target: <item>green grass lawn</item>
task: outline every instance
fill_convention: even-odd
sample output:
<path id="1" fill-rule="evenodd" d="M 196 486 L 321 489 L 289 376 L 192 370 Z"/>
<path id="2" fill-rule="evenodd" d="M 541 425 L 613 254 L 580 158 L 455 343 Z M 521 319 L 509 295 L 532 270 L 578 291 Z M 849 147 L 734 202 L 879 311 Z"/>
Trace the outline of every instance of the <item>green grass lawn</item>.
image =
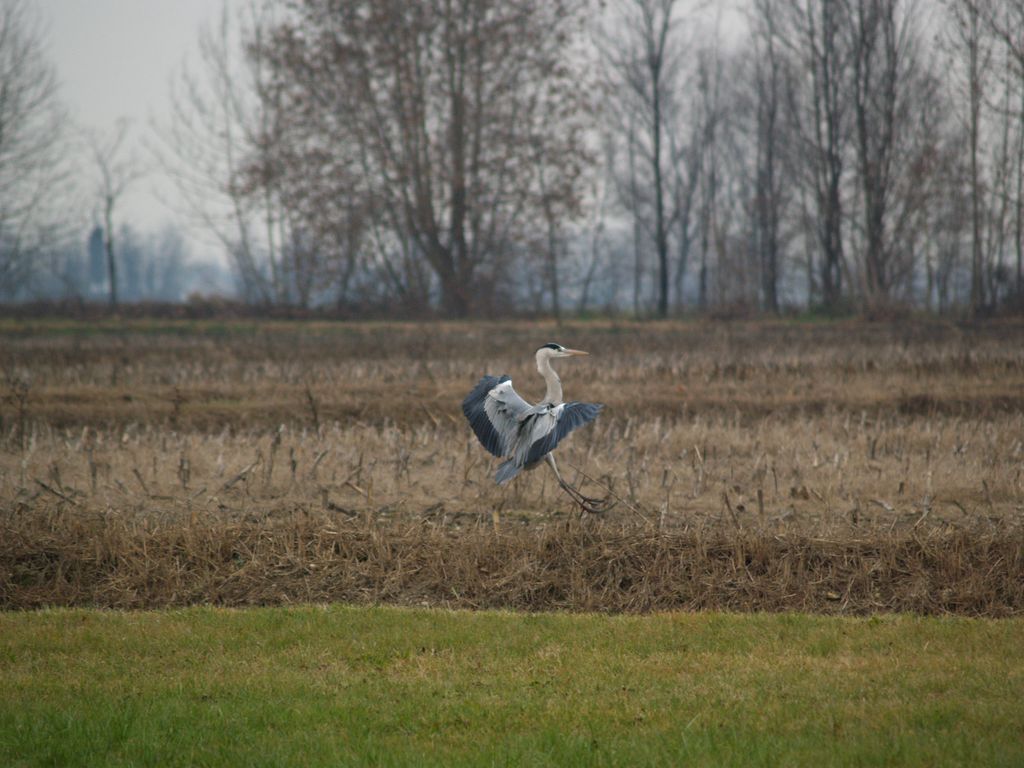
<path id="1" fill-rule="evenodd" d="M 845 619 L 797 615 L 676 614 L 647 616 L 531 615 L 381 608 L 307 607 L 243 610 L 202 609 L 130 613 L 72 610 L 0 614 L 0 765 L 485 765 L 1024 765 L 1024 622 L 896 617 Z"/>

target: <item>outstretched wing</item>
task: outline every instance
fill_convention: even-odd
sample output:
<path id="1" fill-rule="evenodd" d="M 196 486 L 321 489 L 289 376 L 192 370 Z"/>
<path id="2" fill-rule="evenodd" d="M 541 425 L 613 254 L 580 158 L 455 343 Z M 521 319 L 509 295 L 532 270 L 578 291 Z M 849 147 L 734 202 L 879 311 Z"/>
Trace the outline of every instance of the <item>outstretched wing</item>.
<path id="1" fill-rule="evenodd" d="M 492 454 L 499 457 L 505 457 L 511 454 L 523 419 L 534 409 L 514 391 L 509 375 L 498 378 L 491 376 L 484 376 L 462 403 L 463 412 L 481 443 Z"/>
<path id="2" fill-rule="evenodd" d="M 602 404 L 578 402 L 557 405 L 544 413 L 537 413 L 528 441 L 523 441 L 516 454 L 517 464 L 527 466 L 540 460 L 554 449 L 560 441 L 577 428 L 594 420 L 602 408 Z"/>

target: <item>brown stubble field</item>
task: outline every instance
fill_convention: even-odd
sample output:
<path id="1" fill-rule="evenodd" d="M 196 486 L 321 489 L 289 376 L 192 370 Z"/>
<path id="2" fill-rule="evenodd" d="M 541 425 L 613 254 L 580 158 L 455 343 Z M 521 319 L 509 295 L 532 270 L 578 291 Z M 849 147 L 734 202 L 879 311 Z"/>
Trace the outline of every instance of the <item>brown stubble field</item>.
<path id="1" fill-rule="evenodd" d="M 1024 612 L 1024 323 L 736 323 L 402 324 L 161 322 L 0 324 L 3 402 L 0 411 L 0 608 L 66 604 L 132 607 L 210 603 L 233 605 L 333 600 L 482 607 L 634 611 L 676 608 L 848 612 L 899 611 L 1007 615 Z M 597 423 L 576 433 L 557 452 L 564 474 L 595 496 L 607 484 L 621 500 L 611 513 L 581 518 L 543 467 L 500 489 L 490 479 L 495 466 L 462 419 L 459 402 L 482 373 L 508 373 L 527 400 L 544 392 L 531 358 L 537 346 L 551 340 L 591 351 L 590 358 L 560 361 L 566 397 L 607 404 Z"/>

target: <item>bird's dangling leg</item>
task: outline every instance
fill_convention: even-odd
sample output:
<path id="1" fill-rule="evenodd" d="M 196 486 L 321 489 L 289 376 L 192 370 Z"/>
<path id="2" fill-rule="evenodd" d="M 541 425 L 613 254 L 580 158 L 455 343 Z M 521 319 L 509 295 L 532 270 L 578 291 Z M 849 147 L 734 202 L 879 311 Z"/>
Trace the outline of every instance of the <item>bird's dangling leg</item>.
<path id="1" fill-rule="evenodd" d="M 603 498 L 590 497 L 583 494 L 577 489 L 565 482 L 561 476 L 554 459 L 553 454 L 548 453 L 545 459 L 552 469 L 560 486 L 580 508 L 582 512 L 588 512 L 594 514 L 600 514 L 611 508 L 615 503 L 609 495 Z"/>

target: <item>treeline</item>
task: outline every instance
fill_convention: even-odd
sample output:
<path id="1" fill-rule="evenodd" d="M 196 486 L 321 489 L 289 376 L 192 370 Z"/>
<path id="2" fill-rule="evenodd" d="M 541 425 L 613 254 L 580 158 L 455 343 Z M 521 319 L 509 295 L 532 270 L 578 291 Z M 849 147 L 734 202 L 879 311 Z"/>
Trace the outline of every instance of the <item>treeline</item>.
<path id="1" fill-rule="evenodd" d="M 120 216 L 120 203 L 144 173 L 145 163 L 126 152 L 127 123 L 120 121 L 111 136 L 86 132 L 74 124 L 60 98 L 55 70 L 45 55 L 45 26 L 31 0 L 0 0 L 0 300 L 4 305 L 37 302 L 34 307 L 79 307 L 92 303 L 180 302 L 195 291 L 216 292 L 231 282 L 217 265 L 192 261 L 182 230 L 170 224 L 154 232 L 143 232 Z"/>
<path id="2" fill-rule="evenodd" d="M 118 304 L 148 302 L 172 303 L 183 301 L 192 293 L 230 285 L 230 278 L 213 264 L 197 264 L 190 261 L 187 246 L 180 231 L 169 226 L 155 233 L 142 233 L 129 225 L 121 225 L 116 235 L 117 289 Z M 93 227 L 84 243 L 69 235 L 32 255 L 24 274 L 18 282 L 0 291 L 0 300 L 5 303 L 32 302 L 65 302 L 62 306 L 73 307 L 82 304 L 111 303 L 110 276 L 104 228 L 98 225 Z M 58 311 L 62 304 L 52 304 Z"/>
<path id="3" fill-rule="evenodd" d="M 1024 307 L 1024 0 L 744 0 L 735 13 L 699 0 L 349 0 L 254 0 L 201 35 L 200 56 L 173 87 L 174 117 L 157 136 L 159 161 L 175 176 L 198 225 L 217 237 L 232 265 L 242 299 L 257 304 L 463 315 L 531 311 L 558 314 L 606 310 L 658 316 L 695 311 L 782 311 L 793 308 L 880 313 L 903 307 L 978 315 Z"/>

